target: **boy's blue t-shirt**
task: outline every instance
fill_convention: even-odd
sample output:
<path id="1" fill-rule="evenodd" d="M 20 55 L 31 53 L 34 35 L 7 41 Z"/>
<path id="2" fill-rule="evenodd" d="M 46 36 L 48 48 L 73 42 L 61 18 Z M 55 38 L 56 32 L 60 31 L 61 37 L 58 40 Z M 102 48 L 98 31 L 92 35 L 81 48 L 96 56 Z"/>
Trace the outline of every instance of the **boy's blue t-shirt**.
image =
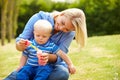
<path id="1" fill-rule="evenodd" d="M 40 50 L 41 50 L 43 54 L 46 53 L 52 54 L 56 54 L 59 50 L 59 48 L 50 38 L 46 43 L 41 45 L 36 42 L 35 40 L 31 40 L 31 44 L 36 47 Z M 35 66 L 39 66 L 38 62 L 37 51 L 38 50 L 35 50 L 32 46 L 28 46 L 23 52 L 23 55 L 26 56 L 27 56 L 28 60 L 27 58 L 27 62 L 26 65 Z M 51 65 L 53 64 L 48 64 Z"/>
<path id="2" fill-rule="evenodd" d="M 16 42 L 20 40 L 21 39 L 25 39 L 32 40 L 34 38 L 33 33 L 33 26 L 36 21 L 42 19 L 48 20 L 52 25 L 54 28 L 54 20 L 52 16 L 51 17 L 50 13 L 42 11 L 40 11 L 40 12 L 35 14 L 30 18 L 25 26 L 25 27 L 22 33 L 16 38 Z M 75 35 L 75 32 L 74 31 L 68 32 L 66 32 L 66 33 L 61 31 L 57 33 L 52 35 L 51 38 L 52 41 L 58 46 L 59 46 L 60 49 L 66 53 L 68 52 L 68 47 L 69 49 L 70 44 L 73 39 Z M 64 61 L 59 57 L 58 56 L 56 64 L 59 64 L 66 65 Z"/>

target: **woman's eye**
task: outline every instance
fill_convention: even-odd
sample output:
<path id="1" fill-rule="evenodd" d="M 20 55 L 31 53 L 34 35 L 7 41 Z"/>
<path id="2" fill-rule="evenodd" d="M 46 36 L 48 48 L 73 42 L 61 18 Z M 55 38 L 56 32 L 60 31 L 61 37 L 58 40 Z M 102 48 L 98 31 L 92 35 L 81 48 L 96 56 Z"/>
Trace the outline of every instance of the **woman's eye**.
<path id="1" fill-rule="evenodd" d="M 65 25 L 64 21 L 63 23 L 62 21 L 62 25 Z"/>
<path id="2" fill-rule="evenodd" d="M 70 30 L 66 29 L 67 32 Z"/>

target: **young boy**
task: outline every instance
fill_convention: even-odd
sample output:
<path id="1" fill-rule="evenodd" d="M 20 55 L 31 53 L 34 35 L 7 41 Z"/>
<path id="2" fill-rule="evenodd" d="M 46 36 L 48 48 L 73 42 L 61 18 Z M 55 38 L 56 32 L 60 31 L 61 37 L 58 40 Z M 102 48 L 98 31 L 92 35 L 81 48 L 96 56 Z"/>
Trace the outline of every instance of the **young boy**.
<path id="1" fill-rule="evenodd" d="M 47 80 L 47 78 L 51 72 L 53 68 L 52 67 L 56 64 L 49 63 L 45 64 L 39 59 L 41 58 L 43 57 L 41 57 L 39 58 L 39 54 L 38 56 L 37 51 L 38 53 L 42 53 L 41 55 L 45 53 L 51 53 L 55 54 L 59 56 L 67 63 L 69 71 L 71 74 L 75 73 L 76 70 L 69 57 L 55 44 L 54 43 L 50 38 L 53 29 L 51 24 L 46 20 L 38 20 L 34 25 L 34 32 L 33 30 L 34 35 L 34 39 L 30 41 L 32 46 L 28 46 L 27 49 L 26 49 L 23 51 L 22 60 L 21 60 L 19 68 L 22 68 L 19 70 L 18 68 L 17 78 L 16 76 L 17 80 L 27 80 L 31 79 L 32 76 L 33 80 Z"/>

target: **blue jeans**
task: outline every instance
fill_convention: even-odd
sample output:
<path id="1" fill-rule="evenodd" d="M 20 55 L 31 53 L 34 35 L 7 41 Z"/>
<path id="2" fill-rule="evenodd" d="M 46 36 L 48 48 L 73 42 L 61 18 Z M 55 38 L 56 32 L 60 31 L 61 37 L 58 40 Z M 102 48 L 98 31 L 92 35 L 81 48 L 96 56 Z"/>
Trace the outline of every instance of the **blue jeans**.
<path id="1" fill-rule="evenodd" d="M 30 80 L 32 78 L 34 80 L 47 80 L 47 79 L 53 68 L 49 65 L 43 66 L 29 66 L 27 65 L 25 66 L 21 69 L 20 70 L 17 74 L 17 76 L 16 80 Z"/>
<path id="2" fill-rule="evenodd" d="M 50 74 L 47 80 L 68 80 L 69 76 L 69 73 L 67 68 L 62 65 L 55 65 L 55 67 L 51 73 Z M 4 79 L 5 80 L 16 80 L 16 76 L 17 72 L 15 71 L 13 72 Z"/>

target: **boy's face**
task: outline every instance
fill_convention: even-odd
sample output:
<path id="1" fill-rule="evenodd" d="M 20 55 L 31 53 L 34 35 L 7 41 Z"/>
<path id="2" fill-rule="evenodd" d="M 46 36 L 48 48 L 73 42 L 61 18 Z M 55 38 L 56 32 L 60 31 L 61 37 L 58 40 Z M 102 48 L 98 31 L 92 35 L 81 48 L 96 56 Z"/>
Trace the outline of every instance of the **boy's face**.
<path id="1" fill-rule="evenodd" d="M 50 32 L 49 32 L 46 30 L 35 29 L 34 32 L 34 37 L 37 43 L 40 44 L 45 44 L 47 42 L 51 35 Z"/>

